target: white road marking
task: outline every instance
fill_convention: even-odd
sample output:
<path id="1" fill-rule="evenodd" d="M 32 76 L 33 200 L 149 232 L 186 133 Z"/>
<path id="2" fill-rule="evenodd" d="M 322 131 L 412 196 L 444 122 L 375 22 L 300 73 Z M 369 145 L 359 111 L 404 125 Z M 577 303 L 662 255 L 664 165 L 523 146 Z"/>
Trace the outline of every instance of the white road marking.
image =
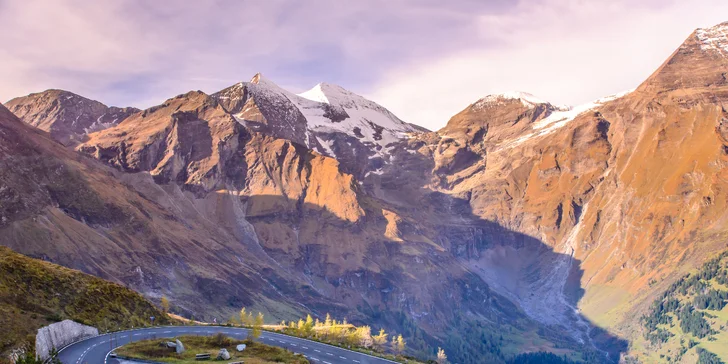
<path id="1" fill-rule="evenodd" d="M 295 344 L 291 343 L 292 346 L 298 346 Z"/>
<path id="2" fill-rule="evenodd" d="M 328 352 L 325 354 L 332 356 L 334 355 L 332 353 L 328 353 Z"/>
<path id="3" fill-rule="evenodd" d="M 315 352 L 319 352 L 320 354 L 320 350 L 316 349 L 314 349 Z"/>
<path id="4" fill-rule="evenodd" d="M 354 361 L 356 363 L 361 363 L 357 360 L 353 359 L 351 360 Z"/>
<path id="5" fill-rule="evenodd" d="M 304 349 L 310 349 L 308 347 L 304 346 L 301 347 Z"/>
<path id="6" fill-rule="evenodd" d="M 348 359 L 342 356 L 339 356 L 339 358 L 346 360 Z"/>

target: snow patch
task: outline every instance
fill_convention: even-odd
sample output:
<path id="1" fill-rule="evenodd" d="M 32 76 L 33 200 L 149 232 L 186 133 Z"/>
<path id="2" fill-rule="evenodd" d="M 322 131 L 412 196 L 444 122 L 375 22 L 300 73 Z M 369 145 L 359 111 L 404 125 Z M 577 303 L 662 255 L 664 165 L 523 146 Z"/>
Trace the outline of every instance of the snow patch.
<path id="1" fill-rule="evenodd" d="M 591 102 L 573 107 L 559 107 L 547 117 L 534 123 L 532 126 L 533 132 L 522 136 L 504 145 L 504 148 L 511 148 L 520 144 L 530 139 L 549 134 L 554 131 L 559 129 L 566 125 L 580 115 L 596 108 L 606 103 L 623 97 L 632 92 L 634 90 L 629 90 L 601 98 Z"/>
<path id="2" fill-rule="evenodd" d="M 547 104 L 549 103 L 529 93 L 516 91 L 502 93 L 489 95 L 479 100 L 475 103 L 475 107 L 482 107 L 495 104 L 498 105 L 502 105 L 505 101 L 514 100 L 519 100 L 525 106 L 531 108 L 541 104 Z"/>
<path id="3" fill-rule="evenodd" d="M 307 99 L 313 101 L 329 104 L 329 101 L 322 89 L 321 84 L 318 84 L 311 89 L 305 92 L 299 94 L 297 95 Z"/>
<path id="4" fill-rule="evenodd" d="M 333 158 L 337 158 L 337 157 L 333 150 L 331 145 L 331 141 L 323 140 L 321 138 L 317 137 L 315 138 L 318 140 L 319 144 L 321 144 L 325 151 L 328 156 Z"/>
<path id="5" fill-rule="evenodd" d="M 370 146 L 378 154 L 382 153 L 387 145 L 398 141 L 417 131 L 413 126 L 402 121 L 384 107 L 336 85 L 320 83 L 308 91 L 298 94 L 287 91 L 261 75 L 256 75 L 251 82 L 235 84 L 226 94 L 220 96 L 239 101 L 244 96 L 243 87 L 247 86 L 253 96 L 270 103 L 282 121 L 290 123 L 293 129 L 301 113 L 306 121 L 307 134 L 314 135 L 318 133 L 342 133 L 356 137 L 364 144 Z M 333 156 L 331 146 L 327 144 L 324 151 Z M 246 110 L 233 116 L 242 123 L 242 115 Z"/>
<path id="6" fill-rule="evenodd" d="M 714 27 L 706 29 L 701 28 L 696 30 L 696 35 L 700 43 L 701 50 L 710 50 L 718 52 L 726 58 L 728 55 L 728 23 L 724 23 Z"/>

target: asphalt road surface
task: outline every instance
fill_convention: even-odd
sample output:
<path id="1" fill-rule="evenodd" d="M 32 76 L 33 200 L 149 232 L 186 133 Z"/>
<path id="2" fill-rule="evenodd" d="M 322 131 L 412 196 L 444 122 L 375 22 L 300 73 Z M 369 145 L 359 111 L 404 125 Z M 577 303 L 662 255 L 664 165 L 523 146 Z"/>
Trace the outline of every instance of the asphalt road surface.
<path id="1" fill-rule="evenodd" d="M 209 326 L 171 326 L 169 327 L 161 327 L 137 329 L 114 333 L 111 342 L 112 334 L 106 334 L 84 340 L 65 347 L 59 352 L 59 358 L 63 364 L 117 364 L 121 361 L 109 357 L 109 353 L 117 347 L 127 344 L 132 341 L 169 338 L 184 335 L 193 335 L 210 336 L 221 332 L 228 336 L 238 339 L 244 339 L 248 333 L 247 329 L 227 327 Z M 325 344 L 271 332 L 262 331 L 261 335 L 258 341 L 270 345 L 285 348 L 294 352 L 303 354 L 312 364 L 371 364 L 395 363 L 395 362 Z M 218 353 L 212 353 L 214 358 Z"/>

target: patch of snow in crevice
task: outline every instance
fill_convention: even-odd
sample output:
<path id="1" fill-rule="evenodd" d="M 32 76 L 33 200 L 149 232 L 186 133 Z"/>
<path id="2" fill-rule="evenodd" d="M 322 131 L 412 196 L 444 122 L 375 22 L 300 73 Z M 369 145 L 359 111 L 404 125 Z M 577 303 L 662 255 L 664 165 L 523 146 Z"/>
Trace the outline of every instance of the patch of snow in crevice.
<path id="1" fill-rule="evenodd" d="M 84 128 L 84 132 L 87 134 L 98 131 L 107 129 L 117 124 L 119 118 L 115 118 L 111 121 L 105 123 L 101 121 L 102 118 L 108 114 L 105 113 L 97 118 L 96 121 L 87 128 Z"/>
<path id="2" fill-rule="evenodd" d="M 317 136 L 316 138 L 319 143 L 324 149 L 326 153 L 328 156 L 336 159 L 337 157 L 333 150 L 331 145 L 331 141 L 323 140 Z"/>
<path id="3" fill-rule="evenodd" d="M 381 176 L 384 172 L 382 168 L 378 168 L 378 169 L 371 171 L 366 172 L 366 173 L 364 176 L 364 178 L 368 177 L 371 174 L 379 175 Z"/>

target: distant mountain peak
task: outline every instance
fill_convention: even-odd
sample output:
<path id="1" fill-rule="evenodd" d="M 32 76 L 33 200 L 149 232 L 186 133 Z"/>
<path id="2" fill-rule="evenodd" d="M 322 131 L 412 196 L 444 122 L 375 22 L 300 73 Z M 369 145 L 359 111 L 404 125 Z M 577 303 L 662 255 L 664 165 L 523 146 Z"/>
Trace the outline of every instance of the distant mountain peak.
<path id="1" fill-rule="evenodd" d="M 344 157 L 335 150 L 351 150 L 353 145 L 358 143 L 368 151 L 359 153 L 360 155 L 381 154 L 388 145 L 406 137 L 407 133 L 416 132 L 418 129 L 404 122 L 384 107 L 338 85 L 323 82 L 300 94 L 295 94 L 279 86 L 258 73 L 248 82 L 241 82 L 212 95 L 240 122 L 259 131 L 269 133 L 282 138 L 292 140 L 331 157 Z"/>
<path id="2" fill-rule="evenodd" d="M 26 96 L 14 98 L 6 103 L 6 107 L 26 123 L 45 131 L 49 132 L 54 139 L 66 145 L 72 145 L 83 139 L 86 134 L 107 128 L 117 124 L 132 114 L 140 110 L 129 107 L 125 108 L 109 107 L 97 101 L 83 97 L 72 92 L 58 89 L 49 89 L 43 92 L 33 93 Z"/>
<path id="3" fill-rule="evenodd" d="M 550 104 L 550 103 L 539 98 L 530 93 L 519 91 L 511 91 L 497 94 L 491 94 L 477 101 L 475 106 L 481 106 L 497 104 L 501 104 L 505 102 L 517 100 L 527 107 L 533 107 L 537 105 Z"/>

